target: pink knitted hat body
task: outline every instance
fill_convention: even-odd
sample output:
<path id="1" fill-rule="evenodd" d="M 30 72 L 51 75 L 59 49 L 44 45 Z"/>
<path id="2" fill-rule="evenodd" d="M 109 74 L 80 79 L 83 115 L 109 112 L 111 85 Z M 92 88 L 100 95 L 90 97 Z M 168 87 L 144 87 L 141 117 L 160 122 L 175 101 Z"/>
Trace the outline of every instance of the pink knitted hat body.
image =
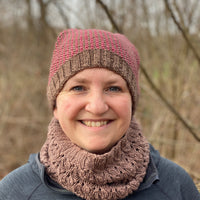
<path id="1" fill-rule="evenodd" d="M 62 89 L 67 80 L 68 80 L 73 76 L 84 69 L 101 67 L 112 71 L 123 77 L 126 81 L 130 91 L 132 97 L 133 105 L 133 112 L 135 109 L 135 105 L 137 102 L 139 94 L 139 85 L 138 81 L 139 63 L 139 56 L 137 51 L 134 45 L 123 35 L 116 33 L 115 34 L 107 31 L 94 29 L 87 29 L 83 30 L 75 29 L 68 29 L 61 32 L 57 39 L 53 53 L 51 65 L 50 67 L 49 78 L 47 89 L 47 97 L 50 105 L 53 110 L 55 107 L 56 97 Z"/>

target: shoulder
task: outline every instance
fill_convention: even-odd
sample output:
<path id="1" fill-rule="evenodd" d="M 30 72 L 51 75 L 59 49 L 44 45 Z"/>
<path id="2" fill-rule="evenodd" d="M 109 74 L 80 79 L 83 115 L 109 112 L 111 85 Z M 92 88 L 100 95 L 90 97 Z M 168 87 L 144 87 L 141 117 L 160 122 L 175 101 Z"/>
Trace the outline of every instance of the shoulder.
<path id="1" fill-rule="evenodd" d="M 180 166 L 174 162 L 165 158 L 161 157 L 159 162 L 157 168 L 159 172 L 159 175 L 160 179 L 164 180 L 165 182 L 168 181 L 174 182 L 176 184 L 183 186 L 192 182 L 193 182 L 189 174 Z"/>
<path id="2" fill-rule="evenodd" d="M 159 180 L 156 185 L 160 188 L 159 189 L 169 197 L 173 197 L 173 199 L 176 195 L 176 199 L 192 199 L 196 200 L 200 198 L 200 195 L 191 177 L 190 176 L 182 167 L 175 163 L 165 158 L 160 156 L 155 150 L 152 151 L 153 159 L 155 159 L 159 177 Z"/>
<path id="3" fill-rule="evenodd" d="M 34 164 L 34 162 L 33 157 L 37 155 L 35 154 L 36 155 L 32 155 L 32 159 L 30 159 L 28 163 L 16 169 L 9 174 L 0 181 L 0 199 L 4 200 L 13 199 L 26 199 L 26 196 L 28 200 L 28 197 L 33 191 L 43 183 L 37 173 L 33 170 Z"/>

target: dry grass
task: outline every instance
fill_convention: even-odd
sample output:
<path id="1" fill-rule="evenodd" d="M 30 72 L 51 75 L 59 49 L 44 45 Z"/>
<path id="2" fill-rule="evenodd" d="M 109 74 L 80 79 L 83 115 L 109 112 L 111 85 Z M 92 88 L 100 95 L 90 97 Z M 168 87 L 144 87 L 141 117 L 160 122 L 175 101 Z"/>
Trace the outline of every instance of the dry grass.
<path id="1" fill-rule="evenodd" d="M 10 37 L 11 41 L 6 41 L 6 50 L 1 52 L 3 59 L 0 65 L 0 142 L 0 156 L 1 160 L 0 165 L 0 177 L 2 177 L 10 171 L 26 162 L 28 158 L 29 153 L 37 152 L 42 144 L 44 142 L 47 130 L 47 126 L 49 119 L 49 114 L 46 99 L 46 87 L 47 79 L 46 72 L 48 68 L 50 58 L 50 54 L 48 54 L 48 47 L 45 47 L 42 43 L 38 44 L 34 38 L 26 38 L 19 36 L 17 39 Z M 28 44 L 26 40 L 30 41 Z M 43 50 L 45 48 L 45 53 Z"/>

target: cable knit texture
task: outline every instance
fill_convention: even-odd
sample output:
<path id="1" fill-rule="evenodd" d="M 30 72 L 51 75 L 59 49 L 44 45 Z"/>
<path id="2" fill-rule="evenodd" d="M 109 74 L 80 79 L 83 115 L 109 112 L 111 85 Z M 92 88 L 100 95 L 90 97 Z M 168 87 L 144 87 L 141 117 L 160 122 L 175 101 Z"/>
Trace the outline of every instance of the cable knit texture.
<path id="1" fill-rule="evenodd" d="M 82 149 L 70 141 L 61 128 L 58 122 L 54 117 L 50 123 L 47 139 L 40 152 L 40 159 L 46 168 L 46 171 L 49 176 L 63 187 L 80 197 L 87 200 L 113 200 L 122 199 L 137 190 L 145 175 L 149 161 L 149 145 L 144 136 L 143 136 L 138 124 L 133 119 L 127 132 L 109 152 L 102 154 L 94 154 Z"/>

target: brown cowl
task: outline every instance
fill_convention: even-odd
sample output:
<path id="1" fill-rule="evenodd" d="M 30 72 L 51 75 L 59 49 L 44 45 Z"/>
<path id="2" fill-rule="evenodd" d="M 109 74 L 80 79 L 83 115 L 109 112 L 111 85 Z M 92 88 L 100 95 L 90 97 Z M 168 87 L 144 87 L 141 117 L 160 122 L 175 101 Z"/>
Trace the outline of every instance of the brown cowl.
<path id="1" fill-rule="evenodd" d="M 49 176 L 63 187 L 84 199 L 89 200 L 113 200 L 122 199 L 137 190 L 140 184 L 145 176 L 147 167 L 149 162 L 149 145 L 142 133 L 137 123 L 132 122 L 124 137 L 107 153 L 99 155 L 87 152 L 71 142 L 62 130 L 57 120 L 53 118 L 49 126 L 49 130 L 47 139 L 40 152 L 40 159 L 46 168 L 46 171 Z"/>

